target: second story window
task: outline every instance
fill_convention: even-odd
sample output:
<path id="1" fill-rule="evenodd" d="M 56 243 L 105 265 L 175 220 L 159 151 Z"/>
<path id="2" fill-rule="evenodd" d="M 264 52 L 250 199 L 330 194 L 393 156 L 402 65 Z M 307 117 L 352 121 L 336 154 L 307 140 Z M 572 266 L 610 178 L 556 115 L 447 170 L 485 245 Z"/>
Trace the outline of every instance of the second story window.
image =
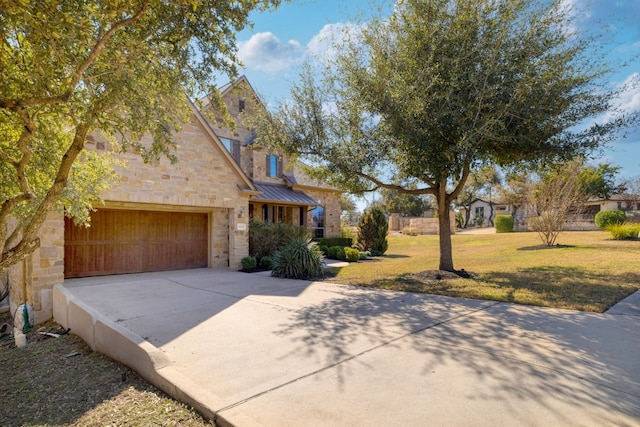
<path id="1" fill-rule="evenodd" d="M 239 112 L 243 112 L 245 109 L 245 101 L 241 99 L 240 101 L 239 99 Z"/>
<path id="2" fill-rule="evenodd" d="M 282 169 L 281 163 L 277 155 L 271 154 L 267 156 L 267 177 L 279 177 L 281 174 L 281 167 Z"/>

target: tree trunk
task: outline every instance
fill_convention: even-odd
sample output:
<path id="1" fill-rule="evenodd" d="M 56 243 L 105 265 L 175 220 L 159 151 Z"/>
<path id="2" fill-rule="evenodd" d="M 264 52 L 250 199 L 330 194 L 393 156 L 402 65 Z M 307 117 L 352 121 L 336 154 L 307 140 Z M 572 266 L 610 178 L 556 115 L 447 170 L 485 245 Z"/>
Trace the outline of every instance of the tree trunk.
<path id="1" fill-rule="evenodd" d="M 441 184 L 439 190 L 437 199 L 438 207 L 439 236 L 440 256 L 439 269 L 446 271 L 454 271 L 452 253 L 451 230 L 450 212 L 449 205 L 450 205 L 449 198 L 446 192 L 446 181 L 445 184 Z"/>

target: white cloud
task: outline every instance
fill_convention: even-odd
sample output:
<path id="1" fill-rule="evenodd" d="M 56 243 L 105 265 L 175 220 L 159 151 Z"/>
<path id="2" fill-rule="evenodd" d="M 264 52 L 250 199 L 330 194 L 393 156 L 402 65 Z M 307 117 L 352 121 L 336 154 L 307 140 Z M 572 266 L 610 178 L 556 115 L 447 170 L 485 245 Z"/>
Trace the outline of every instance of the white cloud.
<path id="1" fill-rule="evenodd" d="M 334 24 L 326 24 L 309 42 L 306 47 L 308 54 L 323 62 L 335 58 L 337 51 L 335 46 L 356 38 L 361 34 L 361 26 L 351 23 L 336 23 Z"/>
<path id="2" fill-rule="evenodd" d="M 620 102 L 620 108 L 625 112 L 631 112 L 640 111 L 640 73 L 636 72 L 629 75 L 621 85 L 622 91 L 619 98 Z"/>
<path id="3" fill-rule="evenodd" d="M 253 35 L 249 40 L 238 42 L 238 56 L 243 62 L 245 67 L 265 72 L 270 74 L 274 74 L 291 66 L 297 59 L 302 52 L 301 44 L 295 40 L 290 40 L 287 42 L 283 42 L 270 32 L 262 32 Z"/>

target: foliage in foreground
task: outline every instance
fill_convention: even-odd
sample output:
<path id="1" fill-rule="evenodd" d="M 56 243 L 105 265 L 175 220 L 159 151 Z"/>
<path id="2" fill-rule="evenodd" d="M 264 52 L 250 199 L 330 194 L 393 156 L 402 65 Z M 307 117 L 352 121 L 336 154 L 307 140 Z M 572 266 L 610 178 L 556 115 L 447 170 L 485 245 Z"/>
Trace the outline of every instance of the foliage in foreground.
<path id="1" fill-rule="evenodd" d="M 140 153 L 145 161 L 153 161 L 164 155 L 175 162 L 176 143 L 172 135 L 188 120 L 192 105 L 187 97 L 198 98 L 205 92 L 215 109 L 224 110 L 215 79 L 219 74 L 236 75 L 236 33 L 247 25 L 250 11 L 279 5 L 281 0 L 263 0 L 232 2 L 211 0 L 133 1 L 2 1 L 0 8 L 0 176 L 0 242 L 1 249 L 0 270 L 10 267 L 35 250 L 39 244 L 37 234 L 48 213 L 64 204 L 65 213 L 86 224 L 92 204 L 100 201 L 100 190 L 109 184 L 113 174 L 109 156 L 86 154 L 85 146 L 94 135 L 106 138 L 115 151 L 128 149 Z M 17 220 L 17 228 L 9 227 L 9 218 Z"/>
<path id="2" fill-rule="evenodd" d="M 296 237 L 281 249 L 275 253 L 273 257 L 272 276 L 277 277 L 291 279 L 310 279 L 322 276 L 322 253 L 315 242 L 308 238 Z"/>

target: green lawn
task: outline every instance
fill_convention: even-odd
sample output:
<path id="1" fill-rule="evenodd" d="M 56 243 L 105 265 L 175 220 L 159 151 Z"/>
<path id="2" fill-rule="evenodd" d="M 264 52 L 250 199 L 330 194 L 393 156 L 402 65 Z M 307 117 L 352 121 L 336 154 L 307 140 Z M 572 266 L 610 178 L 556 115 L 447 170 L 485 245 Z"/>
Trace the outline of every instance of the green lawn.
<path id="1" fill-rule="evenodd" d="M 437 269 L 439 257 L 438 236 L 409 236 L 389 237 L 389 248 L 385 256 L 334 270 L 336 276 L 330 280 L 341 283 L 397 290 L 410 291 L 469 298 L 485 299 L 523 304 L 601 312 L 640 288 L 640 241 L 615 241 L 607 232 L 562 232 L 557 243 L 562 246 L 542 249 L 538 247 L 541 243 L 536 233 L 514 233 L 478 235 L 460 234 L 452 236 L 455 268 L 476 274 L 473 279 L 421 280 L 412 274 Z"/>

